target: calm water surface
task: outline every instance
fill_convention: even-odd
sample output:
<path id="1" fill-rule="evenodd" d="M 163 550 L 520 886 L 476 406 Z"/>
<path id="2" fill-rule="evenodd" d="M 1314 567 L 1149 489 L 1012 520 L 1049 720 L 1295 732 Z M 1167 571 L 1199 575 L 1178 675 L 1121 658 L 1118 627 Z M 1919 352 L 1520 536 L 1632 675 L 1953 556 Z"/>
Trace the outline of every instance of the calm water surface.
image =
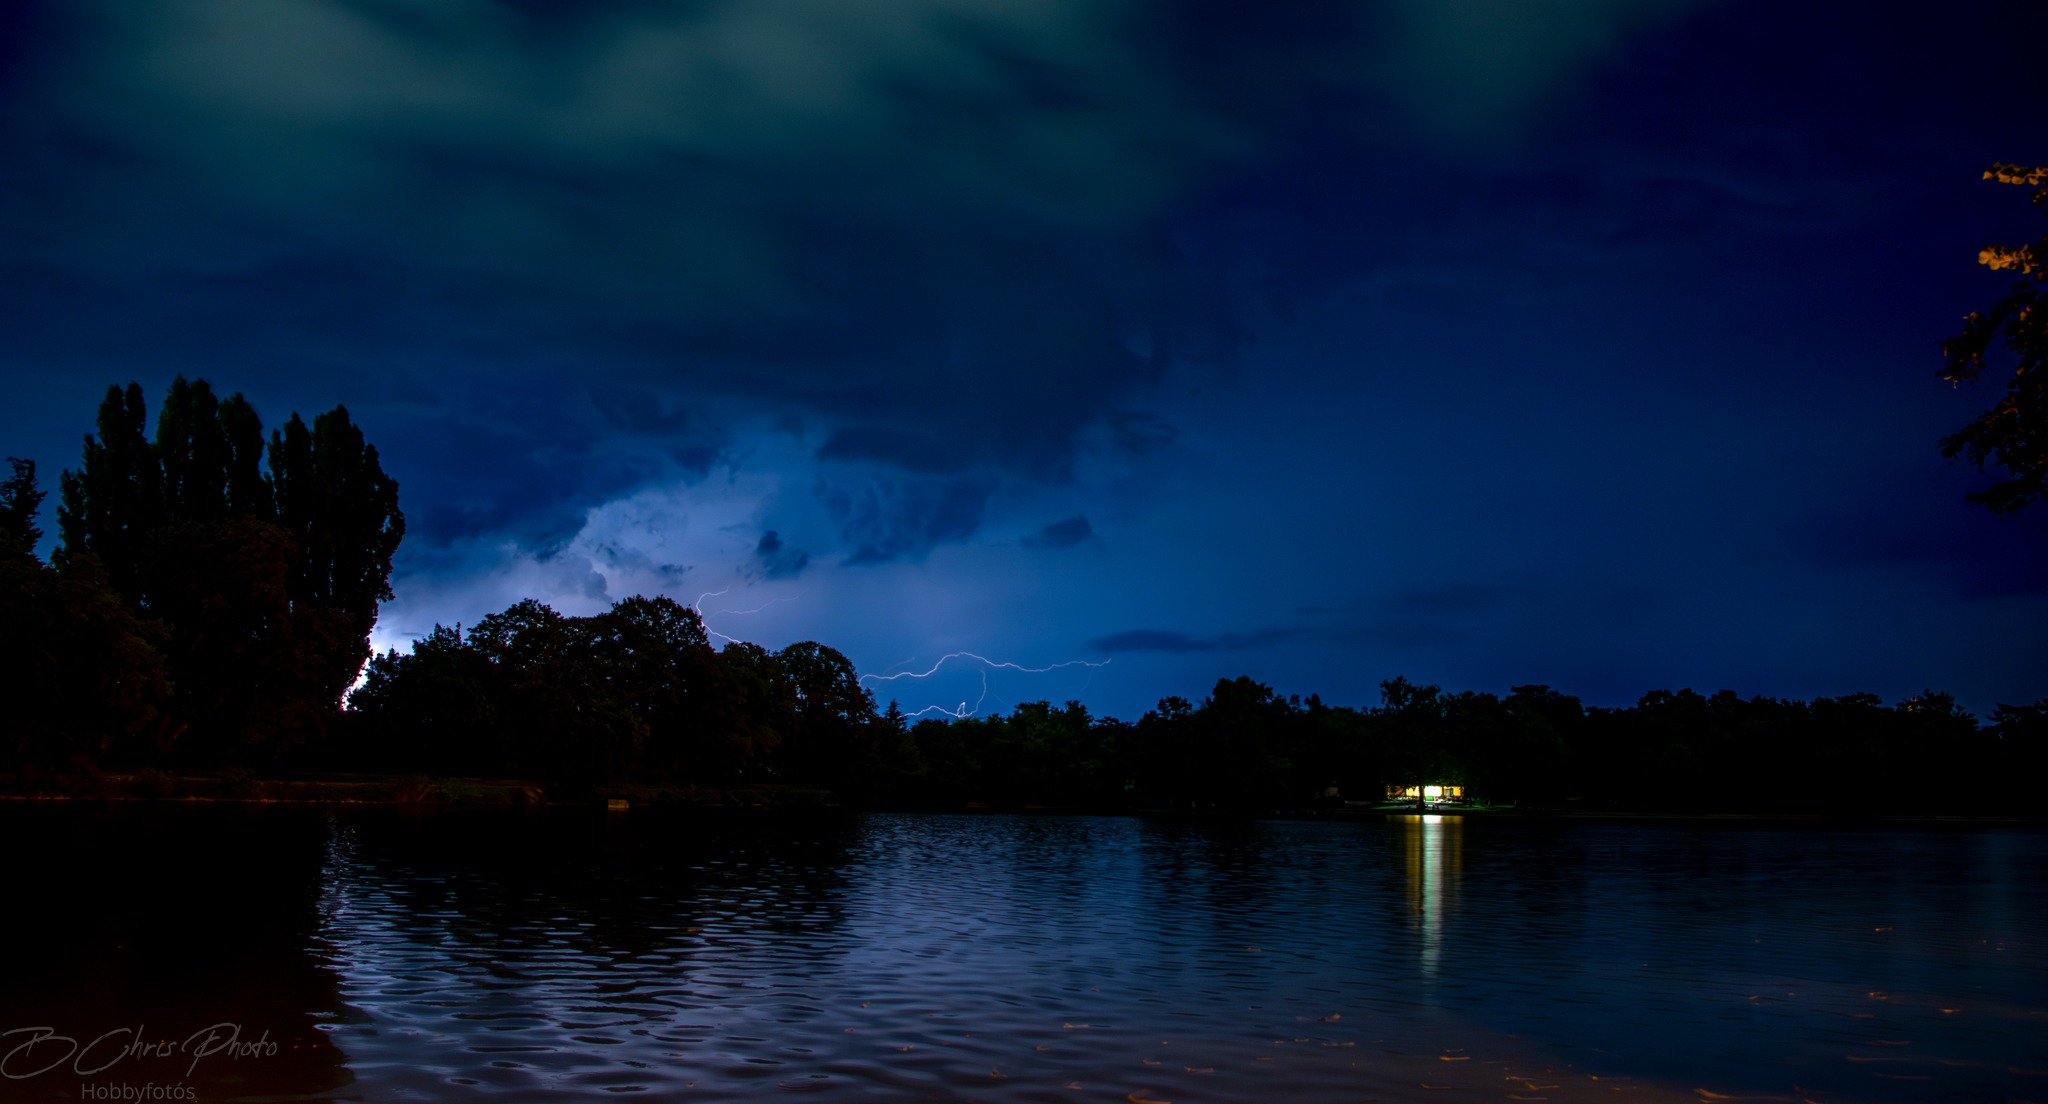
<path id="1" fill-rule="evenodd" d="M 548 811 L 18 807 L 0 809 L 0 843 L 7 866 L 0 1100 L 562 1100 L 642 1094 L 665 1100 L 754 1100 L 801 1092 L 822 1099 L 1121 1101 L 1673 1100 L 2048 1101 L 2048 832 L 1994 827 L 1836 830 L 1755 825 L 1545 823 L 1420 817 L 1365 823 L 1188 824 L 1117 818 L 881 815 L 773 822 Z"/>

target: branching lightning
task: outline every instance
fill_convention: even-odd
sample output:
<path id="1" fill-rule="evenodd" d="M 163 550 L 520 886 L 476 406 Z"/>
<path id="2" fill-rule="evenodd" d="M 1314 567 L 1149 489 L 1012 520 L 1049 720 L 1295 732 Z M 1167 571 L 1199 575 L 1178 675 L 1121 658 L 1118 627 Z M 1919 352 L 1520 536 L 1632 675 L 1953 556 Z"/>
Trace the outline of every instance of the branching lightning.
<path id="1" fill-rule="evenodd" d="M 972 652 L 960 651 L 943 655 L 923 670 L 860 675 L 859 680 L 863 685 L 906 680 L 921 680 L 934 677 L 955 660 L 973 663 L 980 680 L 980 691 L 973 703 L 963 701 L 953 708 L 932 704 L 907 715 L 911 719 L 941 714 L 957 721 L 978 715 L 993 696 L 989 684 L 989 671 L 1004 670 L 1027 674 L 1042 674 L 1074 667 L 1089 669 L 1091 682 L 1094 669 L 1108 666 L 1110 661 L 1069 660 L 1036 667 L 994 659 Z M 729 593 L 729 587 L 703 592 L 691 603 L 690 608 L 697 613 L 707 635 L 728 643 L 740 642 L 737 638 L 712 628 L 709 618 L 721 615 L 741 616 L 761 612 L 779 603 L 796 600 L 797 595 L 777 597 L 752 608 L 717 608 L 706 611 L 705 602 Z M 895 666 L 904 666 L 912 661 L 907 659 Z"/>
<path id="2" fill-rule="evenodd" d="M 1008 661 L 996 661 L 975 653 L 961 651 L 945 654 L 924 671 L 905 671 L 882 675 L 868 674 L 859 676 L 860 682 L 891 682 L 901 679 L 919 680 L 935 676 L 950 660 L 963 659 L 976 662 L 981 681 L 981 692 L 971 708 L 964 700 L 953 710 L 938 705 L 928 706 L 906 716 L 912 718 L 941 714 L 957 720 L 977 715 L 989 697 L 988 671 L 1002 669 L 1033 674 L 1044 673 L 1071 667 L 1083 667 L 1092 669 L 1108 666 L 1110 661 L 1070 660 L 1035 668 Z"/>
<path id="3" fill-rule="evenodd" d="M 762 612 L 778 603 L 795 600 L 800 595 L 791 595 L 774 598 L 763 604 L 749 609 L 720 608 L 706 613 L 702 607 L 707 598 L 722 596 L 730 590 L 731 586 L 715 591 L 708 591 L 700 594 L 690 607 L 698 615 L 707 635 L 729 643 L 740 643 L 739 639 L 713 629 L 708 622 L 708 617 L 723 614 L 744 615 Z"/>
<path id="4" fill-rule="evenodd" d="M 721 596 L 729 592 L 730 586 L 719 590 L 703 592 L 691 603 L 691 609 L 702 616 L 702 603 L 707 598 Z"/>
<path id="5" fill-rule="evenodd" d="M 891 681 L 903 678 L 925 678 L 934 675 L 950 660 L 957 658 L 967 658 L 984 665 L 984 669 L 1008 669 L 1026 673 L 1043 673 L 1068 667 L 1081 666 L 1092 668 L 1107 666 L 1110 660 L 1098 661 L 1071 660 L 1036 668 L 1027 667 L 1012 662 L 991 660 L 974 653 L 962 651 L 951 653 L 941 657 L 929 668 L 921 672 L 900 672 L 888 675 L 865 675 L 860 677 L 877 681 Z"/>
<path id="6" fill-rule="evenodd" d="M 691 609 L 698 614 L 700 623 L 704 625 L 707 635 L 723 640 L 729 643 L 737 643 L 737 639 L 712 629 L 703 622 L 702 604 L 706 598 L 720 596 L 730 591 L 730 586 L 723 589 L 701 593 L 691 604 Z"/>

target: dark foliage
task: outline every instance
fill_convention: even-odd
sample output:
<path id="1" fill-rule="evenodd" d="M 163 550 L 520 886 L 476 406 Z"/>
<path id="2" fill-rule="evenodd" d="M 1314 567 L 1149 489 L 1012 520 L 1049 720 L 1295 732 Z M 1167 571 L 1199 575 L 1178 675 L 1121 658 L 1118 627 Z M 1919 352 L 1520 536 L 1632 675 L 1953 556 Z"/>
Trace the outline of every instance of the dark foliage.
<path id="1" fill-rule="evenodd" d="M 1999 513 L 2009 513 L 2048 496 L 2048 310 L 2043 309 L 2042 283 L 2048 280 L 2048 234 L 2029 246 L 1989 246 L 1980 252 L 1978 261 L 1994 270 L 2014 269 L 2021 278 L 1990 311 L 1967 314 L 1962 331 L 1943 345 L 1945 364 L 1939 376 L 1952 384 L 1975 383 L 1993 366 L 1987 356 L 2000 344 L 2011 358 L 2005 392 L 1991 408 L 1941 443 L 1944 457 L 1965 456 L 1981 470 L 1990 463 L 2004 469 L 2007 477 L 1968 497 Z M 1983 175 L 1988 180 L 2034 187 L 2032 203 L 2048 215 L 2048 166 L 1992 165 Z"/>
<path id="2" fill-rule="evenodd" d="M 39 489 L 36 478 L 36 464 L 31 460 L 7 457 L 12 473 L 0 486 L 0 555 L 9 554 L 32 555 L 43 534 L 35 521 L 46 493 Z"/>
<path id="3" fill-rule="evenodd" d="M 2048 704 L 2001 707 L 1983 729 L 1947 695 L 1927 692 L 1887 708 L 1872 694 L 1800 701 L 1654 690 L 1628 709 L 1593 709 L 1545 685 L 1516 686 L 1506 697 L 1388 679 L 1375 708 L 1356 709 L 1282 696 L 1250 678 L 1220 680 L 1201 703 L 1168 697 L 1135 724 L 1091 716 L 1083 704 L 1024 703 L 1007 715 L 909 722 L 893 703 L 879 713 L 843 655 L 808 641 L 776 652 L 738 642 L 712 654 L 695 613 L 664 598 L 631 598 L 592 618 L 566 618 L 532 601 L 490 617 L 469 638 L 440 627 L 407 655 L 378 656 L 352 702 L 350 738 L 357 765 L 390 771 L 521 773 L 573 788 L 632 781 L 719 785 L 794 781 L 826 786 L 857 803 L 936 808 L 967 805 L 1206 811 L 1328 810 L 1381 804 L 1389 785 L 1455 783 L 1485 802 L 1541 809 L 1698 812 L 2027 812 L 2037 809 L 2048 756 Z"/>
<path id="4" fill-rule="evenodd" d="M 110 756 L 145 754 L 171 687 L 159 649 L 160 627 L 137 617 L 108 583 L 96 560 L 89 556 L 63 573 L 36 559 L 33 549 L 41 533 L 35 521 L 44 493 L 37 488 L 34 462 L 14 459 L 13 477 L 0 487 L 0 704 L 0 764 L 28 770 L 93 768 Z"/>
<path id="5" fill-rule="evenodd" d="M 378 601 L 387 598 L 391 558 L 404 531 L 395 485 L 341 407 L 318 417 L 309 430 L 296 415 L 271 441 L 266 472 L 260 418 L 241 395 L 218 400 L 206 382 L 178 378 L 168 390 L 151 439 L 140 386 L 109 387 L 78 470 L 62 474 L 55 570 L 81 604 L 111 597 L 155 655 L 158 682 L 169 686 L 148 711 L 148 737 L 111 739 L 92 760 L 98 764 L 266 764 L 319 737 L 339 714 L 343 692 L 363 666 Z M 15 544 L 35 540 L 33 467 L 19 464 L 0 501 L 0 524 Z M 84 653 L 52 655 L 53 664 L 91 666 Z"/>
<path id="6" fill-rule="evenodd" d="M 902 750 L 843 654 L 816 642 L 797 643 L 775 653 L 742 643 L 714 653 L 697 612 L 666 597 L 632 597 L 592 617 L 566 617 L 531 599 L 483 619 L 468 634 L 438 626 L 405 656 L 393 651 L 371 661 L 364 685 L 350 697 L 349 725 L 329 753 L 349 765 L 409 773 L 519 773 L 573 789 L 631 781 L 692 785 L 775 780 L 827 783 L 889 776 L 885 754 Z"/>
<path id="7" fill-rule="evenodd" d="M 0 701 L 5 703 L 0 725 L 0 766 L 31 770 L 91 769 L 111 759 L 147 757 L 155 752 L 153 741 L 170 689 L 155 624 L 139 620 L 90 564 L 61 573 L 25 554 L 0 554 Z"/>

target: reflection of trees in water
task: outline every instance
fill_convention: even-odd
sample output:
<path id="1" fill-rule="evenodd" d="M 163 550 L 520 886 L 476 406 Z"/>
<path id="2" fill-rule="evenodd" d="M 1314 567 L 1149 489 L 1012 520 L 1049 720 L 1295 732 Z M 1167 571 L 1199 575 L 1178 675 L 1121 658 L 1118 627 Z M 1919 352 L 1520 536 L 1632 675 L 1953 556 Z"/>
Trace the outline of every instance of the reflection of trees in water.
<path id="1" fill-rule="evenodd" d="M 1142 877 L 1136 881 L 1148 911 L 1158 914 L 1163 943 L 1208 947 L 1228 961 L 1244 952 L 1262 956 L 1260 970 L 1305 968 L 1330 981 L 1345 976 L 1381 975 L 1379 968 L 1356 960 L 1379 955 L 1388 897 L 1377 887 L 1378 875 L 1391 861 L 1374 825 L 1276 821 L 1200 820 L 1141 822 Z"/>
<path id="2" fill-rule="evenodd" d="M 1131 820 L 1118 817 L 912 814 L 867 816 L 856 862 L 847 870 L 859 908 L 853 933 L 865 952 L 851 968 L 861 977 L 896 982 L 911 976 L 929 977 L 937 995 L 960 984 L 942 976 L 949 963 L 972 958 L 971 973 L 1011 984 L 1035 984 L 1052 974 L 1068 980 L 1100 979 L 1115 968 L 1113 940 L 1134 935 L 1152 921 L 1134 909 L 1129 887 L 1138 880 Z"/>
<path id="3" fill-rule="evenodd" d="M 1114 908 L 1126 903 L 1125 872 L 1132 868 L 1130 821 L 1120 817 L 914 814 L 867 817 L 856 874 L 870 884 L 894 885 L 907 891 L 942 871 L 944 892 L 933 896 L 959 902 L 963 908 L 986 915 L 1003 914 L 1057 927 L 1095 906 Z"/>
<path id="4" fill-rule="evenodd" d="M 1146 867 L 1144 882 L 1161 906 L 1181 908 L 1196 917 L 1233 917 L 1258 913 L 1277 882 L 1288 878 L 1290 868 L 1299 867 L 1304 856 L 1273 837 L 1275 825 L 1257 821 L 1222 819 L 1211 821 L 1149 821 L 1140 839 Z"/>
<path id="5" fill-rule="evenodd" d="M 0 909 L 0 945 L 7 948 L 6 983 L 0 987 L 0 1030 L 43 1024 L 84 1043 L 113 1030 L 142 1031 L 143 1041 L 179 1043 L 217 1023 L 240 1024 L 242 1041 L 268 1037 L 277 1053 L 235 1061 L 216 1054 L 186 1076 L 189 1060 L 128 1058 L 95 1077 L 82 1078 L 63 1067 L 40 1077 L 5 1082 L 6 1099 L 78 1099 L 81 1084 L 184 1082 L 202 1099 L 334 1089 L 351 1081 L 344 1057 L 317 1026 L 345 1015 L 334 977 L 306 952 L 317 925 L 325 816 L 310 810 L 234 806 L 69 805 L 0 808 L 0 839 L 6 839 L 8 908 Z"/>
<path id="6" fill-rule="evenodd" d="M 444 957 L 443 969 L 483 984 L 490 978 L 584 970 L 659 958 L 666 977 L 677 981 L 694 966 L 718 960 L 726 943 L 787 941 L 817 951 L 830 948 L 843 921 L 841 890 L 853 823 L 844 817 L 754 819 L 742 817 L 647 814 L 611 815 L 585 810 L 366 810 L 338 819 L 330 852 L 327 900 L 328 935 L 338 968 L 376 975 L 359 951 Z"/>

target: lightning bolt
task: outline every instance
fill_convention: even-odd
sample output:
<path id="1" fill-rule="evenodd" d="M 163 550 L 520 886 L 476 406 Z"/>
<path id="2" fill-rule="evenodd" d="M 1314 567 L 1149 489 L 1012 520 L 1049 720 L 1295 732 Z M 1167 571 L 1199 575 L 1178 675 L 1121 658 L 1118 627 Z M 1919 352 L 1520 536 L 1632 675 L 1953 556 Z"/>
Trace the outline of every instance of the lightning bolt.
<path id="1" fill-rule="evenodd" d="M 706 598 L 722 596 L 730 590 L 729 586 L 720 590 L 703 592 L 691 604 L 691 609 L 697 613 L 702 625 L 704 616 L 702 608 L 702 604 Z M 735 638 L 711 629 L 708 624 L 703 624 L 707 635 L 732 643 L 738 642 Z"/>
<path id="2" fill-rule="evenodd" d="M 978 713 L 989 694 L 986 669 L 982 669 L 980 673 L 981 681 L 981 693 L 972 709 L 963 700 L 956 709 L 948 709 L 940 705 L 933 705 L 905 715 L 907 719 L 915 719 L 935 713 L 947 716 L 956 720 L 965 719 Z M 876 677 L 878 682 L 903 676 L 897 675 Z M 877 676 L 862 676 L 865 678 Z"/>
<path id="3" fill-rule="evenodd" d="M 976 662 L 981 681 L 981 693 L 971 708 L 964 700 L 955 710 L 933 704 L 906 716 L 914 718 L 937 713 L 959 720 L 978 714 L 989 697 L 988 671 L 1003 669 L 1032 674 L 1045 673 L 1071 667 L 1083 667 L 1092 669 L 1108 666 L 1110 661 L 1069 660 L 1040 667 L 1028 667 L 1014 662 L 993 660 L 975 653 L 962 651 L 945 654 L 924 671 L 904 671 L 883 675 L 866 674 L 858 677 L 861 682 L 891 682 L 901 679 L 922 679 L 934 676 L 951 660 L 962 659 Z"/>
<path id="4" fill-rule="evenodd" d="M 708 591 L 700 594 L 690 607 L 698 615 L 707 635 L 731 643 L 741 642 L 736 638 L 713 629 L 708 622 L 708 617 L 722 614 L 743 615 L 761 612 L 781 602 L 793 601 L 801 595 L 790 595 L 772 599 L 761 605 L 747 609 L 722 608 L 706 613 L 703 608 L 704 601 L 708 598 L 718 597 L 728 593 L 731 586 L 715 591 Z"/>
<path id="5" fill-rule="evenodd" d="M 905 716 L 915 718 L 937 714 L 960 720 L 979 714 L 991 696 L 988 675 L 991 670 L 1006 670 L 1029 674 L 1041 674 L 1074 667 L 1089 668 L 1091 683 L 1093 669 L 1108 666 L 1110 661 L 1071 660 L 1033 667 L 1009 661 L 997 660 L 972 652 L 958 651 L 941 656 L 924 670 L 859 675 L 862 684 L 889 682 L 905 679 L 920 680 L 935 676 L 952 661 L 961 660 L 975 664 L 980 680 L 980 692 L 972 705 L 965 701 L 950 709 L 940 705 L 928 706 Z M 726 595 L 732 588 L 728 586 L 717 590 L 702 592 L 689 607 L 698 614 L 708 636 L 730 643 L 741 642 L 736 638 L 712 628 L 708 618 L 724 614 L 743 615 L 761 612 L 781 602 L 794 601 L 800 594 L 774 598 L 760 605 L 748 609 L 722 608 L 705 611 L 706 600 Z M 907 659 L 895 666 L 902 666 L 912 661 Z"/>

